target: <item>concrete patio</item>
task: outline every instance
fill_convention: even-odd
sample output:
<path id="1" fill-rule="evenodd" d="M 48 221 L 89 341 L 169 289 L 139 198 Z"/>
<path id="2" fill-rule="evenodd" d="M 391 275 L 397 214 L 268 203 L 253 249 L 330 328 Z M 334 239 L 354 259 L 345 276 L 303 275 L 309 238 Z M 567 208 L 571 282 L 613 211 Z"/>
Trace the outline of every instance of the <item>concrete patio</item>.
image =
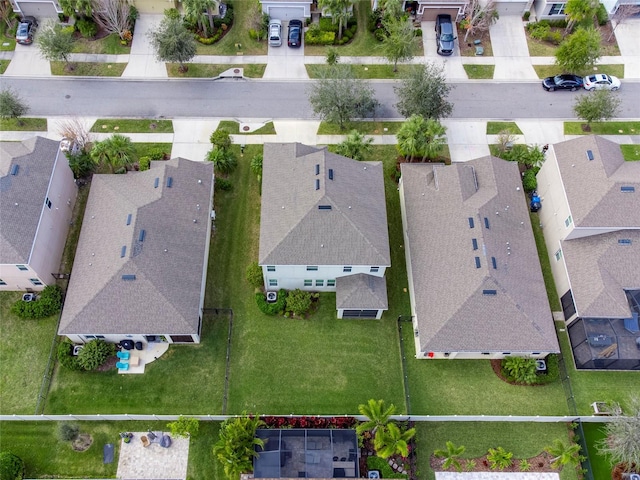
<path id="1" fill-rule="evenodd" d="M 172 438 L 172 445 L 168 448 L 164 448 L 154 442 L 145 448 L 140 438 L 148 432 L 133 432 L 133 439 L 128 444 L 121 441 L 116 479 L 152 479 L 175 480 L 185 480 L 187 473 L 187 469 L 189 449 L 189 438 Z"/>
<path id="2" fill-rule="evenodd" d="M 120 362 L 129 363 L 129 368 L 126 370 L 122 369 L 118 369 L 118 373 L 123 374 L 143 374 L 145 370 L 145 366 L 161 357 L 169 348 L 170 343 L 150 343 L 145 345 L 143 350 L 129 350 L 130 356 L 130 360 L 120 360 Z M 123 349 L 120 351 L 127 351 Z"/>

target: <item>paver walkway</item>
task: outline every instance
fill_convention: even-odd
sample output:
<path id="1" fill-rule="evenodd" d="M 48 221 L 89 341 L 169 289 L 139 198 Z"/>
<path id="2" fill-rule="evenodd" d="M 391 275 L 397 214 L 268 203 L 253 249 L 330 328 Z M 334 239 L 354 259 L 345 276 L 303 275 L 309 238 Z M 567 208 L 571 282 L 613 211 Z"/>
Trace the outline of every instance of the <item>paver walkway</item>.
<path id="1" fill-rule="evenodd" d="M 156 442 L 144 448 L 140 438 L 148 432 L 133 432 L 134 436 L 130 443 L 126 444 L 121 441 L 119 458 L 116 479 L 152 479 L 175 480 L 185 480 L 187 473 L 187 469 L 189 449 L 189 438 L 172 438 L 172 445 L 168 448 L 163 448 Z"/>

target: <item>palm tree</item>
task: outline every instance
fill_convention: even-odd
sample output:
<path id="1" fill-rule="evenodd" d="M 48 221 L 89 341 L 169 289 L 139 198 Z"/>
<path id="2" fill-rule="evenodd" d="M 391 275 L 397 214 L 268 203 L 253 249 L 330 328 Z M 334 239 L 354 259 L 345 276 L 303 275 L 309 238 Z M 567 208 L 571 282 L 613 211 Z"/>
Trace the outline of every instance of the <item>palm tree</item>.
<path id="1" fill-rule="evenodd" d="M 91 152 L 91 156 L 97 164 L 108 165 L 111 172 L 113 173 L 124 168 L 125 169 L 135 161 L 135 149 L 130 138 L 120 134 L 115 134 L 105 140 L 96 142 L 93 146 Z"/>
<path id="2" fill-rule="evenodd" d="M 360 414 L 365 416 L 370 420 L 360 423 L 356 428 L 356 432 L 361 435 L 366 431 L 371 431 L 376 438 L 380 435 L 389 421 L 389 417 L 394 414 L 396 409 L 392 403 L 388 408 L 385 409 L 384 400 L 377 400 L 371 399 L 365 404 L 361 404 L 357 407 Z"/>
<path id="3" fill-rule="evenodd" d="M 446 140 L 444 136 L 447 129 L 436 120 L 430 118 L 425 121 L 423 133 L 424 136 L 423 147 L 424 148 L 422 161 L 424 162 L 428 159 L 436 158 L 443 148 L 446 143 Z"/>
<path id="4" fill-rule="evenodd" d="M 410 162 L 418 155 L 424 151 L 424 137 L 421 132 L 424 128 L 425 122 L 424 118 L 418 115 L 413 115 L 403 123 L 397 134 L 397 148 L 401 155 L 402 155 Z"/>
<path id="5" fill-rule="evenodd" d="M 362 134 L 355 130 L 352 130 L 347 136 L 345 140 L 336 147 L 336 153 L 353 159 L 359 161 L 365 160 L 365 158 L 371 153 L 373 138 L 367 138 Z"/>
<path id="6" fill-rule="evenodd" d="M 376 435 L 374 442 L 377 456 L 383 458 L 387 458 L 398 453 L 403 457 L 408 457 L 408 442 L 416 434 L 416 429 L 412 428 L 402 432 L 400 428 L 394 423 L 388 423 L 386 427 L 379 430 L 380 434 Z"/>
<path id="7" fill-rule="evenodd" d="M 326 10 L 331 15 L 333 24 L 337 23 L 339 24 L 338 37 L 340 40 L 342 37 L 343 29 L 343 25 L 346 25 L 347 21 L 352 15 L 350 9 L 354 2 L 354 0 L 319 0 L 318 5 L 321 10 Z"/>
<path id="8" fill-rule="evenodd" d="M 439 449 L 434 452 L 435 457 L 445 458 L 445 463 L 444 461 L 443 466 L 446 470 L 453 465 L 457 471 L 460 472 L 462 471 L 462 467 L 458 459 L 465 451 L 465 447 L 463 446 L 456 447 L 451 441 L 446 441 L 446 450 Z"/>
<path id="9" fill-rule="evenodd" d="M 264 440 L 254 437 L 257 429 L 265 423 L 257 417 L 242 416 L 233 419 L 229 419 L 224 422 L 221 427 L 218 442 L 214 445 L 213 453 L 223 465 L 224 471 L 228 478 L 233 479 L 237 479 L 241 473 L 250 472 L 253 468 L 253 458 L 259 456 L 256 447 L 264 448 Z"/>
<path id="10" fill-rule="evenodd" d="M 563 443 L 560 439 L 555 439 L 552 445 L 545 448 L 545 451 L 552 455 L 554 457 L 551 461 L 552 467 L 559 468 L 565 465 L 577 465 L 579 461 L 579 453 L 581 448 L 579 444 L 575 444 L 568 446 Z"/>
<path id="11" fill-rule="evenodd" d="M 203 33 L 205 37 L 208 37 L 209 31 L 213 32 L 214 26 L 213 15 L 214 17 L 213 9 L 217 4 L 216 0 L 185 0 L 183 4 L 185 18 L 191 22 L 195 22 Z M 207 23 L 204 21 L 208 19 L 209 30 L 207 28 Z"/>
<path id="12" fill-rule="evenodd" d="M 215 146 L 212 150 L 207 153 L 207 160 L 213 162 L 215 171 L 222 174 L 229 174 L 235 169 L 237 165 L 237 161 L 234 155 L 230 151 L 216 147 Z"/>

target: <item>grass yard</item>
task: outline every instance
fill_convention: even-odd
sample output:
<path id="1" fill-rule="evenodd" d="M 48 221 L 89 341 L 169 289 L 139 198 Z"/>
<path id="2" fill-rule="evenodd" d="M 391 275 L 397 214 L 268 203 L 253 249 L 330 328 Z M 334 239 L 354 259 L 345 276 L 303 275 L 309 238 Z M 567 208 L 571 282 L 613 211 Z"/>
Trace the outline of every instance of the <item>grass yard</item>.
<path id="1" fill-rule="evenodd" d="M 586 132 L 582 129 L 582 125 L 586 122 L 572 121 L 564 122 L 564 135 L 636 135 L 640 134 L 640 121 L 619 121 L 597 122 L 592 122 L 590 131 Z"/>
<path id="2" fill-rule="evenodd" d="M 124 46 L 120 43 L 120 39 L 118 35 L 114 33 L 98 40 L 88 39 L 81 37 L 77 37 L 75 40 L 72 53 L 108 54 L 129 54 L 131 49 L 130 46 Z"/>
<path id="3" fill-rule="evenodd" d="M 598 479 L 611 479 L 612 467 L 606 456 L 599 454 L 596 445 L 601 441 L 605 439 L 606 435 L 604 430 L 605 424 L 599 423 L 585 423 L 582 423 L 589 456 L 589 458 L 593 473 L 593 478 Z"/>
<path id="4" fill-rule="evenodd" d="M 620 145 L 621 150 L 626 161 L 640 161 L 640 145 L 636 144 L 628 144 L 626 145 Z"/>
<path id="5" fill-rule="evenodd" d="M 596 401 L 618 401 L 623 409 L 629 405 L 629 401 L 632 396 L 637 394 L 640 383 L 640 371 L 600 371 L 576 370 L 567 331 L 563 323 L 557 323 L 558 336 L 576 404 L 578 415 L 593 415 L 591 404 Z"/>
<path id="6" fill-rule="evenodd" d="M 262 78 L 267 64 L 244 64 L 240 63 L 231 65 L 227 64 L 211 64 L 189 63 L 187 72 L 179 72 L 179 64 L 171 63 L 167 63 L 166 66 L 169 77 L 184 78 L 211 78 L 219 76 L 224 71 L 235 68 L 243 68 L 243 76 L 249 78 Z"/>
<path id="7" fill-rule="evenodd" d="M 0 131 L 47 131 L 47 119 L 45 118 L 22 117 L 17 119 L 13 118 L 4 119 L 0 119 Z"/>
<path id="8" fill-rule="evenodd" d="M 561 311 L 561 304 L 557 293 L 549 259 L 548 253 L 541 226 L 538 214 L 530 212 L 530 218 L 535 240 L 547 294 L 550 306 L 552 311 Z"/>
<path id="9" fill-rule="evenodd" d="M 13 303 L 21 298 L 22 292 L 0 292 L 0 350 L 0 413 L 4 415 L 17 414 L 26 414 L 33 415 L 36 408 L 37 398 L 42 382 L 48 359 L 50 349 L 56 330 L 58 315 L 36 320 L 21 319 L 10 312 L 10 308 Z M 4 444 L 4 431 L 2 435 Z"/>
<path id="10" fill-rule="evenodd" d="M 50 62 L 52 74 L 62 76 L 88 76 L 111 77 L 120 77 L 127 65 L 126 63 L 108 63 L 110 64 L 99 62 L 76 62 L 70 63 L 71 69 L 67 68 L 67 64 L 64 62 L 55 61 Z"/>
<path id="11" fill-rule="evenodd" d="M 352 130 L 357 130 L 359 133 L 369 135 L 395 135 L 402 126 L 402 122 L 396 121 L 357 121 L 349 122 L 342 131 L 339 126 L 340 125 L 323 121 L 319 126 L 317 134 L 320 135 L 346 135 Z"/>
<path id="12" fill-rule="evenodd" d="M 494 75 L 495 65 L 486 65 L 466 64 L 462 64 L 469 79 L 492 79 Z"/>
<path id="13" fill-rule="evenodd" d="M 0 60 L 0 75 L 4 74 L 10 62 L 10 60 Z"/>
<path id="14" fill-rule="evenodd" d="M 240 132 L 240 125 L 238 122 L 230 120 L 222 120 L 219 124 L 217 130 L 224 129 L 230 134 L 260 135 L 267 135 L 276 134 L 276 131 L 273 122 L 267 122 L 261 127 L 255 130 L 244 132 L 246 131 Z"/>
<path id="15" fill-rule="evenodd" d="M 619 78 L 624 78 L 624 64 L 603 64 L 596 67 L 598 73 L 603 73 L 615 76 Z M 559 67 L 555 65 L 532 65 L 537 74 L 540 79 L 556 75 L 560 73 Z"/>
<path id="16" fill-rule="evenodd" d="M 362 79 L 404 79 L 414 66 L 409 64 L 399 64 L 397 67 L 398 71 L 394 73 L 392 64 L 375 64 L 357 65 L 351 64 L 350 68 L 355 78 Z M 331 67 L 326 64 L 305 64 L 309 78 L 323 78 L 326 73 Z"/>
<path id="17" fill-rule="evenodd" d="M 561 423 L 485 422 L 419 422 L 417 426 L 416 438 L 418 461 L 418 477 L 430 480 L 435 480 L 435 475 L 429 464 L 430 455 L 437 449 L 445 449 L 446 441 L 451 441 L 457 446 L 465 446 L 467 450 L 462 454 L 462 459 L 476 458 L 485 455 L 489 448 L 495 448 L 501 445 L 506 451 L 512 452 L 515 459 L 530 458 L 538 455 L 557 438 L 562 439 L 567 445 L 568 441 L 568 433 L 567 424 Z M 561 480 L 577 480 L 576 470 L 567 467 L 563 469 L 560 475 Z M 595 477 L 601 479 L 606 477 Z"/>
<path id="18" fill-rule="evenodd" d="M 458 25 L 458 31 L 460 34 L 458 41 L 461 56 L 466 57 L 472 57 L 476 56 L 476 46 L 474 42 L 476 40 L 480 40 L 479 46 L 482 46 L 484 50 L 482 56 L 488 57 L 493 56 L 491 38 L 488 31 L 476 36 L 470 34 L 465 43 L 463 32 L 465 31 Z"/>
<path id="19" fill-rule="evenodd" d="M 172 120 L 138 119 L 97 119 L 90 130 L 91 132 L 102 133 L 118 133 L 122 134 L 127 133 L 174 133 Z"/>
<path id="20" fill-rule="evenodd" d="M 522 135 L 522 131 L 515 122 L 510 122 L 489 121 L 487 124 L 486 135 L 495 135 L 499 134 L 505 130 L 514 135 Z"/>

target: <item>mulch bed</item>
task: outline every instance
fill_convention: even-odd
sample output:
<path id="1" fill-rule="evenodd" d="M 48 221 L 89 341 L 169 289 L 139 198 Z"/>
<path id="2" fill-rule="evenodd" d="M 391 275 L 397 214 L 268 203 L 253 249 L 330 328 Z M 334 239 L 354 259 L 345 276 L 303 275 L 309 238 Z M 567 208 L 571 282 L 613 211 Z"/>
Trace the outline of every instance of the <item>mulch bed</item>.
<path id="1" fill-rule="evenodd" d="M 82 452 L 87 450 L 92 444 L 93 440 L 90 434 L 80 434 L 72 443 L 72 447 L 74 451 Z"/>
<path id="2" fill-rule="evenodd" d="M 100 366 L 95 370 L 97 371 L 104 372 L 115 368 L 116 364 L 118 360 L 117 356 L 110 356 L 112 357 L 108 357 L 106 361 Z"/>
<path id="3" fill-rule="evenodd" d="M 528 472 L 557 472 L 560 471 L 551 467 L 551 456 L 545 452 L 534 457 L 526 459 L 530 465 Z M 473 459 L 475 464 L 473 469 L 466 469 L 466 462 L 472 460 L 461 460 L 460 463 L 465 471 L 481 472 L 498 471 L 490 469 L 490 464 L 486 455 Z M 446 459 L 436 457 L 431 454 L 430 461 L 430 466 L 434 471 L 451 472 L 456 472 L 456 468 L 452 467 L 446 469 L 442 467 Z M 519 464 L 520 462 L 516 459 L 511 466 L 500 471 L 505 472 L 520 472 Z"/>

